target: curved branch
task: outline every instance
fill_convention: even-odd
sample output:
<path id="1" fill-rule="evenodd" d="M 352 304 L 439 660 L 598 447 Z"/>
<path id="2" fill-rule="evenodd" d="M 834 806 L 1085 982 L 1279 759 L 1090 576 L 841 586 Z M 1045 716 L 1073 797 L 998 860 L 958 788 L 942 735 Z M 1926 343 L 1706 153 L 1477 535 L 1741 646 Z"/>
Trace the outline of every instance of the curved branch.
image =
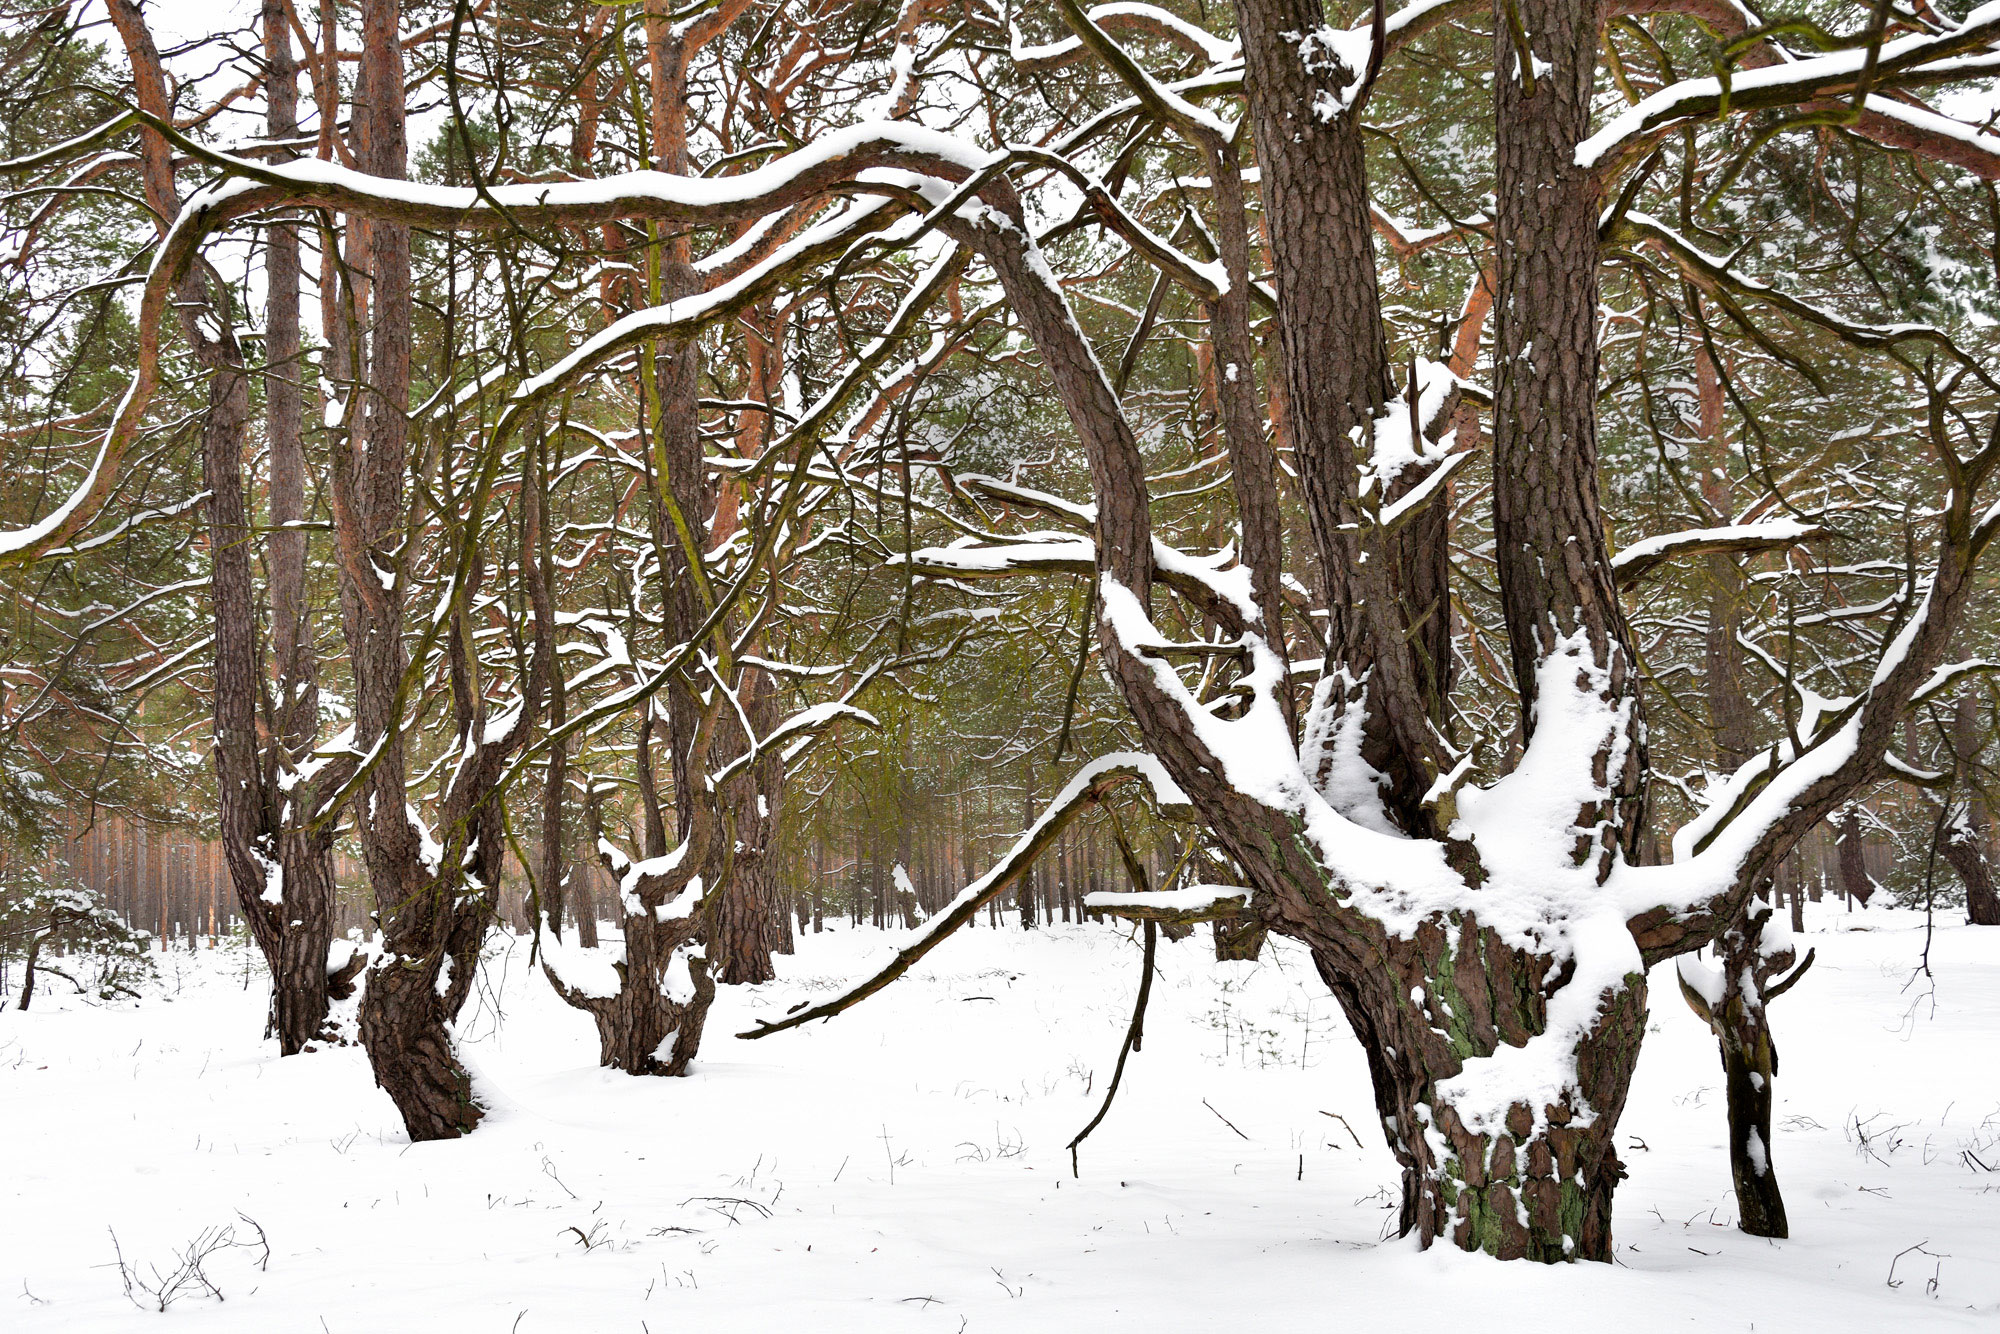
<path id="1" fill-rule="evenodd" d="M 1161 806 L 1179 806 L 1186 800 L 1158 762 L 1148 755 L 1127 752 L 1106 756 L 1087 765 L 1075 776 L 1038 819 L 986 874 L 962 890 L 945 910 L 925 924 L 884 968 L 828 1001 L 790 1014 L 779 1022 L 759 1021 L 757 1028 L 737 1034 L 740 1038 L 755 1039 L 839 1014 L 894 982 L 1023 874 L 1077 816 L 1121 786 L 1138 780 L 1147 783 Z"/>

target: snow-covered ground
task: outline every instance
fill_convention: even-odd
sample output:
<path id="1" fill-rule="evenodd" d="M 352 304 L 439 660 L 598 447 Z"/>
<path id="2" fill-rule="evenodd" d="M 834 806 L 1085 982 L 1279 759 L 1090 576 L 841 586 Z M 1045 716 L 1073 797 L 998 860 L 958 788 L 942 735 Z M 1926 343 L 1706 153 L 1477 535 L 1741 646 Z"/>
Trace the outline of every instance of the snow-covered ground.
<path id="1" fill-rule="evenodd" d="M 1618 1266 L 1501 1264 L 1385 1240 L 1395 1176 L 1376 1129 L 1359 1050 L 1301 954 L 1279 944 L 1260 965 L 1215 964 L 1205 934 L 1163 949 L 1144 1046 L 1073 1179 L 1064 1146 L 1101 1097 L 1137 982 L 1138 950 L 1107 926 L 963 932 L 907 979 L 830 1024 L 745 1043 L 731 1033 L 856 976 L 890 949 L 894 936 L 866 929 L 808 937 L 775 984 L 722 992 L 698 1073 L 685 1080 L 635 1079 L 596 1068 L 593 1029 L 528 970 L 524 942 L 496 949 L 464 1036 L 493 1114 L 470 1139 L 412 1147 L 355 1049 L 281 1060 L 260 1040 L 265 995 L 239 950 L 168 957 L 163 992 L 139 1005 L 88 1007 L 47 990 L 30 1013 L 0 1015 L 0 1330 L 77 1333 L 154 1328 L 255 1331 L 729 1331 L 1404 1330 L 1475 1318 L 1482 1330 L 1867 1330 L 1994 1328 L 2000 1286 L 2000 929 L 1940 928 L 1931 950 L 1934 984 L 1917 974 L 1921 917 L 1813 905 L 1814 972 L 1776 1006 L 1782 1059 L 1776 1159 L 1795 1239 L 1768 1243 L 1734 1231 L 1716 1048 L 1663 971 L 1653 977 L 1653 1025 L 1623 1128 L 1630 1177 L 1617 1195 Z M 162 1317 L 127 1301 L 118 1260 L 154 1286 L 202 1236 L 229 1238 L 203 1265 L 219 1296 L 191 1284 Z"/>

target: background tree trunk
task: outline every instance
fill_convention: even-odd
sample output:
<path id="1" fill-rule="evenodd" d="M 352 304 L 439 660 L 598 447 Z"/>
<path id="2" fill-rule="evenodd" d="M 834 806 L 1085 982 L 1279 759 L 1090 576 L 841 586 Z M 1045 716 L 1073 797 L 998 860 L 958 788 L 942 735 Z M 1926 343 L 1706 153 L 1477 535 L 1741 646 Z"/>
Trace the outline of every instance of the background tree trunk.
<path id="1" fill-rule="evenodd" d="M 1975 925 L 2000 925 L 2000 893 L 1996 893 L 1991 863 L 1991 818 L 1978 758 L 1984 742 L 1980 735 L 1977 699 L 1969 692 L 1960 696 L 1955 705 L 1951 729 L 1952 749 L 1965 805 L 1962 815 L 1947 828 L 1942 852 L 1965 886 L 1968 923 Z"/>

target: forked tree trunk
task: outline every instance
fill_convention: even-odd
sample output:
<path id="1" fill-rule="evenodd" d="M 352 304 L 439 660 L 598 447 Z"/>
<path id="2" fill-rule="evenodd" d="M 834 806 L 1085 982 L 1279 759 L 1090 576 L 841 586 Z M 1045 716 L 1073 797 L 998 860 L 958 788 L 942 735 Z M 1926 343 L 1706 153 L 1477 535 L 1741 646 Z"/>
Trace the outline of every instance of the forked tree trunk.
<path id="1" fill-rule="evenodd" d="M 680 1076 L 686 1074 L 699 1048 L 706 1017 L 716 989 L 705 959 L 695 957 L 688 962 L 688 990 L 670 996 L 665 985 L 675 948 L 686 941 L 673 933 L 650 929 L 639 919 L 628 917 L 624 969 L 628 982 L 615 995 L 588 1003 L 599 1033 L 601 1065 L 635 1075 Z"/>
<path id="2" fill-rule="evenodd" d="M 1156 690 L 1154 671 L 1107 628 L 1100 635 L 1107 661 L 1146 739 L 1259 895 L 1270 895 L 1266 923 L 1305 942 L 1368 1054 L 1383 1125 L 1404 1171 L 1403 1225 L 1422 1237 L 1509 1257 L 1609 1259 L 1611 1194 L 1621 1171 L 1612 1143 L 1643 1034 L 1645 979 L 1637 969 L 1595 998 L 1602 1011 L 1590 1032 L 1551 1037 L 1572 1044 L 1576 1083 L 1555 1094 L 1527 1087 L 1495 1106 L 1492 1089 L 1474 1096 L 1449 1084 L 1470 1062 L 1522 1044 L 1546 1030 L 1545 996 L 1568 983 L 1557 959 L 1524 954 L 1468 920 L 1450 940 L 1433 917 L 1404 942 L 1364 914 L 1337 916 L 1323 861 L 1296 814 L 1266 805 L 1218 781 L 1222 767 L 1171 699 Z M 1150 551 L 1137 440 L 1055 292 L 1039 279 L 1016 229 L 946 225 L 985 253 L 1053 377 L 1098 471 L 1100 561 L 1140 607 L 1148 600 L 1151 570 L 1132 554 Z M 1628 826 L 1638 709 L 1588 696 L 1608 720 L 1603 745 L 1625 755 L 1623 764 L 1598 759 L 1619 799 L 1575 821 L 1600 832 L 1549 865 L 1552 875 L 1601 870 Z M 1571 640 L 1566 654 L 1581 664 L 1609 662 L 1600 672 L 1554 672 L 1557 686 L 1586 675 L 1602 690 L 1627 693 L 1636 686 L 1614 603 L 1580 597 L 1528 619 Z M 1590 488 L 1558 480 L 1595 463 L 1594 453 L 1571 437 L 1547 484 L 1564 487 L 1564 515 L 1517 515 L 1539 541 L 1564 524 L 1597 524 L 1595 542 L 1604 544 Z M 1401 662 L 1415 694 L 1415 667 L 1394 648 L 1375 658 L 1373 672 L 1390 677 Z M 1481 874 L 1475 848 L 1447 852 L 1470 875 Z M 1556 346 L 1563 355 L 1589 361 L 1570 338 Z M 1586 339 L 1592 331 L 1587 300 L 1578 319 Z M 1571 570 L 1578 583 L 1590 579 L 1588 566 Z M 1311 418 L 1300 410 L 1301 441 Z"/>
<path id="3" fill-rule="evenodd" d="M 706 887 L 700 870 L 711 865 L 716 820 L 708 811 L 697 808 L 689 822 L 689 837 L 668 869 L 651 871 L 634 866 L 600 840 L 605 866 L 620 883 L 619 901 L 623 904 L 623 953 L 612 963 L 619 987 L 608 995 L 564 976 L 559 960 L 543 956 L 544 973 L 563 1001 L 592 1015 L 599 1033 L 600 1065 L 635 1075 L 678 1076 L 685 1074 L 697 1053 L 716 985 L 707 958 L 693 951 L 713 904 L 683 901 L 684 894 L 702 895 Z M 649 861 L 661 858 L 666 850 L 656 843 L 648 845 Z M 593 806 L 590 824 L 600 828 L 600 816 Z"/>
<path id="4" fill-rule="evenodd" d="M 1773 1162 L 1772 1113 L 1779 1060 L 1768 1016 L 1768 1003 L 1795 984 L 1812 962 L 1811 954 L 1794 969 L 1795 955 L 1791 947 L 1770 951 L 1763 940 L 1764 928 L 1776 909 L 1771 901 L 1754 899 L 1716 942 L 1716 969 L 1683 958 L 1677 974 L 1684 999 L 1717 1037 L 1724 1069 L 1728 1107 L 1731 1167 L 1741 1230 L 1754 1236 L 1788 1238 L 1788 1221 Z"/>
<path id="5" fill-rule="evenodd" d="M 285 785 L 316 731 L 316 672 L 304 630 L 304 534 L 296 530 L 273 533 L 270 544 L 270 588 L 277 672 L 274 728 L 260 726 L 259 700 L 270 699 L 251 558 L 253 531 L 243 475 L 243 455 L 251 418 L 249 379 L 227 288 L 194 272 L 181 284 L 179 308 L 183 333 L 210 379 L 202 433 L 214 626 L 211 692 L 219 832 L 232 885 L 247 926 L 270 970 L 273 991 L 270 1027 L 286 1056 L 328 1039 L 328 954 L 333 934 L 332 830 L 312 831 L 316 785 Z M 276 369 L 266 377 L 272 521 L 279 526 L 302 520 L 304 468 L 299 377 L 299 268 L 297 235 L 280 225 L 270 233 L 266 354 Z M 108 10 L 129 56 L 141 107 L 164 119 L 170 115 L 164 70 L 149 26 L 132 0 L 112 0 Z M 268 58 L 269 130 L 279 140 L 296 130 L 296 67 L 283 8 L 267 5 L 263 17 Z M 163 228 L 180 211 L 166 143 L 150 133 L 141 139 L 144 191 Z"/>
<path id="6" fill-rule="evenodd" d="M 1647 1017 L 1644 975 L 1629 976 L 1623 989 L 1608 994 L 1597 1024 L 1574 1046 L 1575 1085 L 1550 1101 L 1524 1087 L 1518 1098 L 1470 1097 L 1449 1083 L 1472 1060 L 1527 1041 L 1547 1027 L 1545 993 L 1562 971 L 1557 961 L 1524 953 L 1467 924 L 1455 939 L 1427 923 L 1407 945 L 1389 942 L 1396 964 L 1363 983 L 1315 947 L 1315 962 L 1354 1025 L 1368 1056 L 1379 1116 L 1402 1170 L 1401 1230 L 1427 1244 L 1441 1240 L 1465 1250 L 1547 1262 L 1612 1258 L 1612 1194 L 1624 1171 L 1613 1141 L 1635 1066 Z"/>

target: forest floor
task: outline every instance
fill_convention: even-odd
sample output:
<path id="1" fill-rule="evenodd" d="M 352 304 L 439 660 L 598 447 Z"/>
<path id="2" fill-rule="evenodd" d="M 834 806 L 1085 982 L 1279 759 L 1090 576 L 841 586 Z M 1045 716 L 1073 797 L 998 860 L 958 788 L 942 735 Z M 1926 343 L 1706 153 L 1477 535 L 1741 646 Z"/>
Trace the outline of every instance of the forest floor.
<path id="1" fill-rule="evenodd" d="M 1995 1328 L 2000 1290 L 2000 929 L 1938 928 L 1924 977 L 1922 914 L 1810 906 L 1817 967 L 1774 1008 L 1782 1055 L 1775 1160 L 1792 1216 L 1792 1241 L 1759 1241 L 1734 1230 L 1716 1047 L 1663 971 L 1652 978 L 1652 1026 L 1619 1140 L 1631 1176 L 1617 1193 L 1617 1265 L 1506 1265 L 1387 1240 L 1395 1175 L 1374 1120 L 1360 1051 L 1301 952 L 1278 944 L 1257 964 L 1216 964 L 1205 932 L 1163 948 L 1143 1049 L 1073 1178 L 1064 1146 L 1100 1101 L 1137 986 L 1138 950 L 1109 925 L 964 931 L 905 980 L 831 1023 L 746 1043 L 733 1032 L 840 986 L 886 956 L 898 933 L 842 928 L 806 938 L 769 986 L 722 990 L 697 1072 L 685 1080 L 636 1079 L 598 1069 L 590 1020 L 563 1007 L 529 966 L 526 941 L 499 942 L 462 1032 L 491 1116 L 468 1140 L 412 1146 L 353 1048 L 280 1061 L 262 1034 L 265 988 L 239 948 L 166 955 L 161 987 L 140 1004 L 82 1005 L 59 980 L 26 1012 L 0 1016 L 0 1328 L 20 1333 L 127 1330 L 624 1332 L 1411 1330 L 1863 1331 Z M 158 1298 L 192 1247 L 205 1277 Z"/>

